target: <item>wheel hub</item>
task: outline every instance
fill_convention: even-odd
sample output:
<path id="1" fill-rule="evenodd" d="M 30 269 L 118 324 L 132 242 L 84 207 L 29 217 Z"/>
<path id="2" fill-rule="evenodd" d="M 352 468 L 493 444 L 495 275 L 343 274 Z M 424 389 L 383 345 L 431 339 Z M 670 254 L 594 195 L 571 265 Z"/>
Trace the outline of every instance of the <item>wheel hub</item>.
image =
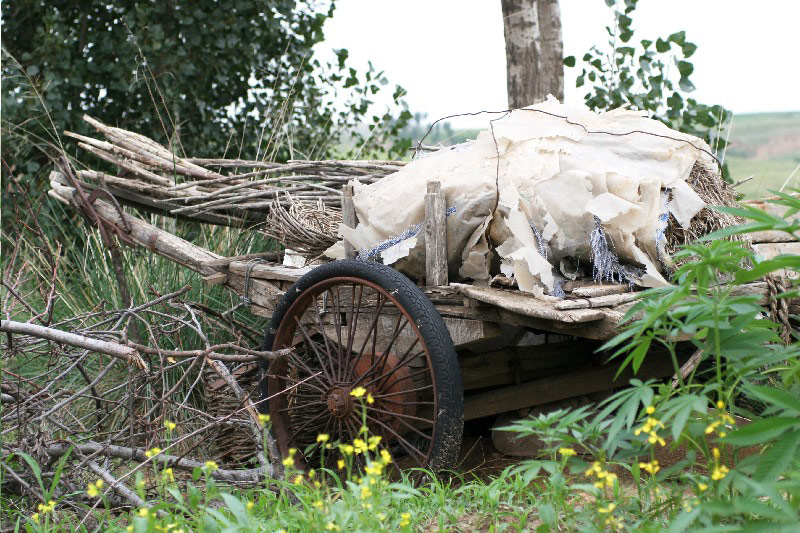
<path id="1" fill-rule="evenodd" d="M 352 412 L 354 403 L 351 395 L 349 389 L 338 387 L 334 387 L 329 391 L 327 398 L 327 403 L 329 411 L 337 418 L 343 418 Z"/>

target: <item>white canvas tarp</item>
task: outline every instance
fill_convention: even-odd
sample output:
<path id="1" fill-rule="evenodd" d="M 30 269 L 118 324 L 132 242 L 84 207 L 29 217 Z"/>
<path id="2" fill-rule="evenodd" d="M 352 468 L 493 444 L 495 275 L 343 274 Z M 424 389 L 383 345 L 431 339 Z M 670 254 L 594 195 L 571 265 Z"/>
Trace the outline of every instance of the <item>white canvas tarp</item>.
<path id="1" fill-rule="evenodd" d="M 477 139 L 415 159 L 399 171 L 369 186 L 355 182 L 354 202 L 358 220 L 356 229 L 340 226 L 339 236 L 351 242 L 362 258 L 379 255 L 382 261 L 413 277 L 424 277 L 424 197 L 428 180 L 440 180 L 447 207 L 448 260 L 451 279 L 470 279 L 484 285 L 499 271 L 517 280 L 520 289 L 549 300 L 559 293 L 559 281 L 591 262 L 597 277 L 624 280 L 648 287 L 664 285 L 664 232 L 669 212 L 685 228 L 705 204 L 686 181 L 696 161 L 709 165 L 713 160 L 703 140 L 675 131 L 637 111 L 617 110 L 598 114 L 581 107 L 565 106 L 552 99 L 544 103 L 512 112 L 492 122 L 492 128 L 479 134 Z M 331 258 L 343 257 L 343 245 L 341 241 L 326 251 Z"/>

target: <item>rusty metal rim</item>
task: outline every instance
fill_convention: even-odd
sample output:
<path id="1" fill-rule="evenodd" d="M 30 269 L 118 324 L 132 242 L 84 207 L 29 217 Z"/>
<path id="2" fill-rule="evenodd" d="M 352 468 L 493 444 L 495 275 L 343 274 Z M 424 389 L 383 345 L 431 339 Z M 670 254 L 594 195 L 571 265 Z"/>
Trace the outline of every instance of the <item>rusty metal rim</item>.
<path id="1" fill-rule="evenodd" d="M 433 408 L 430 422 L 432 430 L 424 460 L 420 462 L 412 456 L 422 466 L 427 466 L 433 453 L 437 428 L 436 415 L 438 408 L 437 386 L 429 349 L 415 322 L 401 303 L 384 288 L 377 284 L 361 278 L 348 276 L 338 276 L 321 281 L 303 291 L 286 311 L 275 334 L 273 349 L 291 346 L 296 330 L 295 319 L 303 315 L 313 301 L 316 306 L 316 298 L 334 287 L 351 286 L 355 289 L 359 285 L 373 290 L 398 309 L 414 333 L 424 353 L 433 391 Z M 279 393 L 287 389 L 285 375 L 289 365 L 288 358 L 274 361 L 268 374 L 267 383 L 270 397 L 269 410 L 272 415 L 273 430 L 280 453 L 284 457 L 288 456 L 293 433 L 289 421 L 287 395 Z M 298 451 L 295 457 L 295 467 L 304 470 L 307 466 L 302 452 Z M 349 308 L 352 317 L 356 307 L 353 298 Z M 376 320 L 375 331 L 376 336 L 379 326 Z M 361 352 L 354 357 L 358 359 L 365 352 Z M 326 350 L 326 355 L 333 356 L 330 352 Z M 325 397 L 320 392 L 320 400 Z"/>

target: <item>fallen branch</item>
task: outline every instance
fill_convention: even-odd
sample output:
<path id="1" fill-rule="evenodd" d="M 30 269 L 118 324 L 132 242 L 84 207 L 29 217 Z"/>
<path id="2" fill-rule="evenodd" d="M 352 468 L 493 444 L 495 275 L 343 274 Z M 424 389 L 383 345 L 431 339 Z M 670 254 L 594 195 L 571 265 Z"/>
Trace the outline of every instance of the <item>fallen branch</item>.
<path id="1" fill-rule="evenodd" d="M 45 449 L 48 456 L 59 457 L 64 455 L 71 449 L 85 455 L 98 455 L 139 462 L 145 462 L 149 460 L 144 449 L 113 445 L 106 445 L 94 442 L 80 444 L 62 443 L 52 444 Z M 213 478 L 221 481 L 236 482 L 258 482 L 268 473 L 267 469 L 261 468 L 236 470 L 218 469 L 210 473 Z M 167 454 L 160 454 L 154 458 L 166 467 L 173 467 L 188 470 L 205 467 L 205 462 Z"/>
<path id="2" fill-rule="evenodd" d="M 147 366 L 135 348 L 86 336 L 63 331 L 53 328 L 3 319 L 0 323 L 0 331 L 13 334 L 27 335 L 71 346 L 109 355 L 126 361 L 135 365 L 141 369 L 147 370 Z"/>

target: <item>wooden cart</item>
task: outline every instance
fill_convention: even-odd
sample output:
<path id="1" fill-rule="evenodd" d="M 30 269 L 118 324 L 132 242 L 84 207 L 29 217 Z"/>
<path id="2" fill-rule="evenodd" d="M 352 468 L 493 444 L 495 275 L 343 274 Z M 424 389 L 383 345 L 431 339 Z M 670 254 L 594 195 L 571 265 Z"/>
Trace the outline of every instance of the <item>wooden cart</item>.
<path id="1" fill-rule="evenodd" d="M 227 259 L 179 238 L 140 219 L 124 214 L 111 196 L 104 193 L 88 200 L 84 191 L 77 191 L 57 172 L 52 173 L 53 197 L 91 213 L 90 217 L 131 244 L 142 246 L 201 274 L 208 284 L 222 284 L 243 298 L 254 314 L 270 319 L 264 349 L 294 348 L 288 357 L 274 361 L 262 378 L 263 409 L 272 416 L 275 440 L 284 457 L 294 447 L 298 466 L 304 466 L 304 453 L 313 454 L 321 432 L 346 443 L 358 438 L 364 424 L 387 443 L 404 464 L 443 469 L 453 465 L 460 447 L 464 421 L 604 391 L 627 384 L 632 375 L 626 372 L 616 378 L 617 365 L 606 365 L 596 350 L 601 341 L 611 338 L 637 295 L 626 286 L 576 282 L 565 284 L 566 298 L 551 304 L 522 292 L 446 282 L 444 203 L 437 183 L 430 183 L 426 201 L 427 279 L 433 282 L 416 284 L 390 267 L 374 262 L 348 259 L 305 268 L 290 268 L 277 263 L 275 252 Z M 672 361 L 655 354 L 637 374 L 640 379 L 665 377 L 675 373 Z M 344 222 L 352 226 L 355 219 L 347 187 L 343 203 Z M 767 283 L 754 283 L 744 289 L 767 297 Z"/>

